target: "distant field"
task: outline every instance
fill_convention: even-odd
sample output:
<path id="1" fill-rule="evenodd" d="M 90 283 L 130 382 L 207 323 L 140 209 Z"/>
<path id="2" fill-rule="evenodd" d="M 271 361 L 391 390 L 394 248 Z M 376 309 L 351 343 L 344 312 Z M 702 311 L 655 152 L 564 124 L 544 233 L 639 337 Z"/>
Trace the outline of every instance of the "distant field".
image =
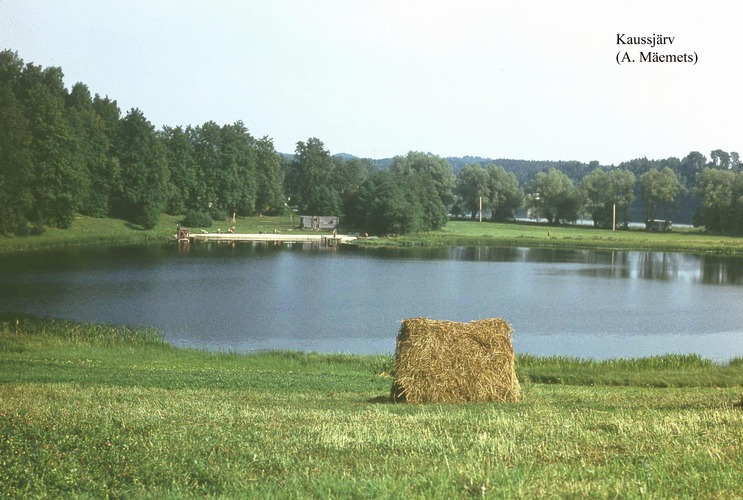
<path id="1" fill-rule="evenodd" d="M 639 229 L 613 231 L 585 226 L 568 225 L 562 226 L 551 226 L 543 224 L 521 223 L 498 223 L 466 221 L 450 221 L 443 229 L 434 232 L 408 235 L 392 238 L 385 238 L 371 243 L 409 246 L 422 245 L 489 245 L 566 248 L 654 250 L 664 251 L 705 252 L 739 255 L 743 254 L 743 237 L 712 235 L 696 229 L 680 229 L 665 233 L 649 232 Z"/>
<path id="2" fill-rule="evenodd" d="M 0 498 L 80 497 L 171 498 L 223 497 L 240 498 L 569 498 L 740 498 L 743 485 L 743 364 L 740 359 L 719 366 L 692 356 L 594 362 L 557 358 L 517 358 L 517 371 L 522 384 L 522 402 L 506 404 L 391 404 L 392 356 L 323 355 L 282 352 L 243 355 L 175 349 L 160 341 L 156 332 L 5 316 L 0 319 Z"/>
<path id="3" fill-rule="evenodd" d="M 712 235 L 696 229 L 679 229 L 666 233 L 652 233 L 639 229 L 615 231 L 594 228 L 590 226 L 553 226 L 529 223 L 503 223 L 477 222 L 457 220 L 451 221 L 442 229 L 434 232 L 414 234 L 396 237 L 384 236 L 380 238 L 361 239 L 358 244 L 367 245 L 416 246 L 483 245 L 600 249 L 626 249 L 715 253 L 731 255 L 743 255 L 743 237 L 737 236 Z M 80 216 L 75 219 L 71 228 L 64 230 L 49 228 L 40 236 L 0 237 L 0 251 L 28 250 L 36 248 L 76 245 L 164 242 L 173 237 L 180 217 L 163 215 L 155 228 L 147 231 L 124 221 L 113 219 L 100 219 Z M 298 230 L 298 217 L 280 216 L 238 217 L 234 225 L 236 232 L 247 233 L 273 232 L 278 229 L 285 233 L 311 233 Z M 207 230 L 224 232 L 234 224 L 230 221 L 217 221 Z"/>

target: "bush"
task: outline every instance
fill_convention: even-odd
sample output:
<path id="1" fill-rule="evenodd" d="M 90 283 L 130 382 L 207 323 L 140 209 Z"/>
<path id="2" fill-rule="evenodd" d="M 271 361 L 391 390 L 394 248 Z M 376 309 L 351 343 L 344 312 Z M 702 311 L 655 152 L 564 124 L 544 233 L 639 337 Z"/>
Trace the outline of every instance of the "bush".
<path id="1" fill-rule="evenodd" d="M 224 221 L 228 220 L 229 216 L 226 210 L 217 208 L 212 208 L 211 211 L 211 217 L 213 220 Z"/>
<path id="2" fill-rule="evenodd" d="M 213 222 L 212 218 L 208 213 L 202 212 L 192 209 L 191 209 L 186 212 L 185 218 L 180 222 L 182 226 L 191 227 L 211 227 Z"/>

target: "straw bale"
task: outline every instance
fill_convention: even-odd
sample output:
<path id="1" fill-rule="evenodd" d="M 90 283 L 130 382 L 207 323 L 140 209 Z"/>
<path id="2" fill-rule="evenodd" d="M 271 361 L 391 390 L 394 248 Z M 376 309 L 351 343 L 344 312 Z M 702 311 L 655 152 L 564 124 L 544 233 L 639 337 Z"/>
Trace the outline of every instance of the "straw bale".
<path id="1" fill-rule="evenodd" d="M 514 352 L 511 340 L 512 328 L 507 322 L 500 318 L 485 319 L 466 323 L 418 318 L 404 320 L 397 337 L 395 360 L 395 371 L 392 393 L 392 400 L 413 403 L 438 402 L 514 402 L 519 399 L 520 389 L 514 367 Z"/>

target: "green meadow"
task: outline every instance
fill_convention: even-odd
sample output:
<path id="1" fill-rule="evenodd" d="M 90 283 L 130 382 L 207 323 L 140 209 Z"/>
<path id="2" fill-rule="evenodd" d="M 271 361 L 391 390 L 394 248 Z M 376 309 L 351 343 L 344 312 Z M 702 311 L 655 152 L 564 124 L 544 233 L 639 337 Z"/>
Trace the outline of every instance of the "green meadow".
<path id="1" fill-rule="evenodd" d="M 179 349 L 163 343 L 156 331 L 71 323 L 5 315 L 0 321 L 0 498 L 80 497 L 175 498 L 208 497 L 301 498 L 608 498 L 741 498 L 743 483 L 743 359 L 719 365 L 693 356 L 668 356 L 638 360 L 593 361 L 562 358 L 517 357 L 517 372 L 523 388 L 521 402 L 508 404 L 393 404 L 389 400 L 393 366 L 392 356 L 319 355 L 289 352 L 215 353 Z"/>
<path id="2" fill-rule="evenodd" d="M 737 236 L 709 234 L 699 229 L 685 228 L 663 233 L 646 231 L 642 229 L 620 230 L 601 229 L 590 226 L 569 225 L 551 226 L 546 224 L 528 223 L 497 223 L 457 220 L 452 220 L 442 229 L 432 232 L 406 235 L 362 242 L 362 244 L 370 244 L 404 246 L 507 246 L 553 248 L 615 250 L 671 251 L 694 253 L 712 253 L 730 255 L 743 255 L 743 237 Z"/>
<path id="3" fill-rule="evenodd" d="M 695 253 L 711 253 L 727 255 L 743 255 L 743 236 L 711 234 L 699 229 L 682 228 L 665 233 L 654 233 L 638 229 L 614 231 L 574 225 L 553 226 L 531 223 L 497 223 L 462 220 L 452 220 L 443 228 L 437 231 L 399 236 L 385 235 L 380 237 L 360 238 L 356 244 L 367 246 L 508 246 L 585 249 L 620 250 L 673 251 Z M 163 243 L 174 238 L 180 216 L 162 215 L 155 229 L 145 230 L 123 220 L 77 216 L 69 229 L 46 228 L 43 234 L 26 236 L 0 236 L 0 252 L 96 244 L 134 244 Z M 299 230 L 297 216 L 238 217 L 234 223 L 236 233 L 272 233 L 277 229 L 286 234 L 301 234 L 310 232 Z M 215 221 L 208 230 L 224 232 L 234 224 L 230 221 Z"/>

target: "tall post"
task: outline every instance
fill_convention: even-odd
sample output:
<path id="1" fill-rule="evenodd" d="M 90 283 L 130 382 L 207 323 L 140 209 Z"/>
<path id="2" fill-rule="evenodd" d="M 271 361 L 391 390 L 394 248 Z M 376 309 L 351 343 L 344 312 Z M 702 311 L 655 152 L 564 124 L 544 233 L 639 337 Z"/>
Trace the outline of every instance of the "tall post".
<path id="1" fill-rule="evenodd" d="M 480 196 L 479 199 L 479 222 L 482 222 L 482 196 Z"/>
<path id="2" fill-rule="evenodd" d="M 614 203 L 613 206 L 613 216 L 612 231 L 615 231 L 616 229 L 616 203 Z"/>

